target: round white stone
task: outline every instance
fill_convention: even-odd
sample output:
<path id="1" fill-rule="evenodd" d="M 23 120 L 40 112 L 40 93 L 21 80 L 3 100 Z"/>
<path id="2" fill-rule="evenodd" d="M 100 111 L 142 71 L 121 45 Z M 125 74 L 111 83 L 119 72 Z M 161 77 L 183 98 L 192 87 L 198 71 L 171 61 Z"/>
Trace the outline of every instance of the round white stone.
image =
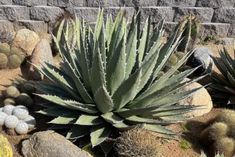
<path id="1" fill-rule="evenodd" d="M 19 121 L 17 117 L 13 115 L 10 115 L 6 117 L 4 123 L 5 126 L 10 129 L 14 129 L 17 125 Z"/>
<path id="2" fill-rule="evenodd" d="M 3 112 L 4 112 L 9 115 L 11 115 L 13 110 L 15 107 L 16 106 L 10 105 L 5 105 L 3 108 Z"/>
<path id="3" fill-rule="evenodd" d="M 36 121 L 34 117 L 30 115 L 22 121 L 24 121 L 24 122 L 28 124 L 29 129 L 33 129 L 35 127 L 36 123 Z"/>
<path id="4" fill-rule="evenodd" d="M 17 125 L 15 129 L 15 130 L 17 134 L 27 134 L 28 132 L 28 128 L 29 128 L 27 124 L 23 121 L 20 121 Z"/>
<path id="5" fill-rule="evenodd" d="M 22 120 L 28 117 L 29 113 L 28 110 L 27 110 L 20 108 L 14 108 L 13 112 L 11 113 L 14 115 L 20 120 Z"/>
<path id="6" fill-rule="evenodd" d="M 5 118 L 8 116 L 6 113 L 2 112 L 0 112 L 0 124 L 1 126 L 4 125 Z"/>
<path id="7" fill-rule="evenodd" d="M 27 107 L 22 105 L 18 105 L 14 107 L 17 108 L 24 109 L 28 111 Z"/>

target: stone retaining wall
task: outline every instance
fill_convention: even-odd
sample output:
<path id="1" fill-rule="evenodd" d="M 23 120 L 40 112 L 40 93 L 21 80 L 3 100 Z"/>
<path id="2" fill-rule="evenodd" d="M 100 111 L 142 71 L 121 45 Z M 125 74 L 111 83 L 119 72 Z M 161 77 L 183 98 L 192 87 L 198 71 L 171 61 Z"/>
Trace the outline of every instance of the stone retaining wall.
<path id="1" fill-rule="evenodd" d="M 0 0 L 0 30 L 17 30 L 25 27 L 33 30 L 37 32 L 48 32 L 53 28 L 53 24 L 67 11 L 73 14 L 75 13 L 78 17 L 82 17 L 89 22 L 95 22 L 99 6 L 105 8 L 105 13 L 110 13 L 115 16 L 120 7 L 126 6 L 124 8 L 127 12 L 126 16 L 131 16 L 136 9 L 140 9 L 142 12 L 142 19 L 146 19 L 149 15 L 153 15 L 153 22 L 158 22 L 159 20 L 164 18 L 166 21 L 166 26 L 167 30 L 171 30 L 173 28 L 183 15 L 192 14 L 197 16 L 202 21 L 202 33 L 205 35 L 212 35 L 220 37 L 235 37 L 235 0 Z"/>

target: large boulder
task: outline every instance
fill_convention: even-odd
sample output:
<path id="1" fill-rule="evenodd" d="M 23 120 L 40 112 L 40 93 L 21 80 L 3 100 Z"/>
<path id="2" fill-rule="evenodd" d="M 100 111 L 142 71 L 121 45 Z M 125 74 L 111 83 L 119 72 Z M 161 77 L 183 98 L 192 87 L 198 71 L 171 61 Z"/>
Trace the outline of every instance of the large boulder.
<path id="1" fill-rule="evenodd" d="M 25 52 L 26 55 L 29 56 L 31 55 L 34 49 L 38 42 L 39 42 L 40 38 L 35 32 L 27 29 L 22 29 L 18 31 L 17 32 L 12 44 L 13 47 L 16 47 L 20 49 L 24 52 Z"/>
<path id="2" fill-rule="evenodd" d="M 29 75 L 30 79 L 36 80 L 40 80 L 44 77 L 35 69 L 34 65 L 41 67 L 43 63 L 48 63 L 53 64 L 53 57 L 51 47 L 47 39 L 41 39 L 38 43 L 33 51 L 33 52 L 29 61 L 32 64 L 29 67 Z"/>
<path id="3" fill-rule="evenodd" d="M 64 137 L 53 131 L 45 131 L 41 132 L 38 132 L 34 134 L 28 139 L 22 142 L 22 153 L 24 157 L 91 157 L 91 155 L 85 151 L 82 150 L 76 146 L 71 142 L 65 139 Z"/>
<path id="4" fill-rule="evenodd" d="M 196 117 L 201 116 L 211 111 L 213 107 L 213 105 L 211 97 L 208 92 L 205 88 L 202 88 L 196 92 L 191 96 L 187 98 L 180 101 L 179 104 L 182 105 L 190 105 L 194 107 L 198 107 L 197 109 L 193 110 L 186 114 L 187 117 L 192 118 Z M 185 87 L 184 90 L 188 91 L 191 90 L 202 87 L 202 85 L 200 84 L 195 82 Z"/>

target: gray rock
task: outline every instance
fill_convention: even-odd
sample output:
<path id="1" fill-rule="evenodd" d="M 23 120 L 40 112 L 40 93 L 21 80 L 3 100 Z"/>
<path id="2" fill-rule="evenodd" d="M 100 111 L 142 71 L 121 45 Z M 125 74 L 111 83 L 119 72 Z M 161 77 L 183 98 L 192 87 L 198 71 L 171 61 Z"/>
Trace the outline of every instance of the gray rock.
<path id="1" fill-rule="evenodd" d="M 111 7 L 120 6 L 124 6 L 124 1 L 120 0 L 87 0 L 87 6 L 92 7 L 98 7 L 102 6 L 104 7 L 108 7 L 113 6 Z"/>
<path id="2" fill-rule="evenodd" d="M 196 6 L 199 7 L 210 7 L 215 8 L 228 7 L 232 7 L 235 3 L 235 1 L 233 0 L 197 0 Z"/>
<path id="3" fill-rule="evenodd" d="M 160 20 L 164 19 L 169 22 L 173 21 L 174 15 L 174 9 L 173 11 L 172 7 L 144 7 L 140 8 L 142 19 L 144 22 L 150 15 L 152 18 L 152 22 L 159 22 Z"/>
<path id="4" fill-rule="evenodd" d="M 30 63 L 34 64 L 32 65 L 30 65 L 29 68 L 29 73 L 28 75 L 30 79 L 35 80 L 39 80 L 43 79 L 43 76 L 38 72 L 33 65 L 34 65 L 41 67 L 43 63 L 48 63 L 53 64 L 53 57 L 51 47 L 47 39 L 41 39 L 38 43 L 33 51 L 33 52 L 30 59 Z"/>
<path id="5" fill-rule="evenodd" d="M 1 0 L 0 3 L 2 5 L 7 5 L 12 4 L 12 0 Z"/>
<path id="6" fill-rule="evenodd" d="M 47 5 L 47 0 L 13 0 L 13 4 L 22 5 L 26 6 L 30 6 L 43 5 L 41 6 L 46 5 Z"/>
<path id="7" fill-rule="evenodd" d="M 185 7 L 187 6 L 194 7 L 196 3 L 196 0 L 159 0 L 158 5 L 161 6 L 176 6 Z"/>
<path id="8" fill-rule="evenodd" d="M 85 151 L 82 150 L 69 141 L 64 138 L 64 137 L 58 134 L 53 131 L 44 131 L 42 132 L 38 132 L 34 134 L 28 139 L 23 141 L 22 144 L 22 153 L 24 157 L 92 157 L 90 154 Z"/>
<path id="9" fill-rule="evenodd" d="M 220 9 L 216 9 L 213 17 L 212 22 L 225 23 L 235 23 L 235 8 L 218 8 Z"/>
<path id="10" fill-rule="evenodd" d="M 54 23 L 62 16 L 64 12 L 63 9 L 59 8 L 60 7 L 44 6 L 34 6 L 36 7 L 31 7 L 30 14 L 31 19 L 34 20 L 39 20 L 47 22 Z"/>
<path id="11" fill-rule="evenodd" d="M 51 6 L 56 6 L 65 8 L 64 7 L 72 6 L 75 7 L 73 6 L 79 7 L 77 6 L 81 7 L 79 6 L 85 6 L 85 0 L 48 0 L 48 3 L 47 4 Z"/>
<path id="12" fill-rule="evenodd" d="M 26 20 L 20 20 L 16 22 L 15 21 L 14 26 L 15 30 L 18 30 L 26 28 L 36 32 L 39 33 L 44 32 L 48 32 L 48 27 L 47 23 L 46 23 L 43 21 Z"/>
<path id="13" fill-rule="evenodd" d="M 230 25 L 229 34 L 228 32 L 228 37 L 234 37 L 235 35 L 235 23 L 234 23 Z"/>
<path id="14" fill-rule="evenodd" d="M 235 41 L 235 39 L 233 38 L 227 38 L 229 37 L 225 38 L 220 39 L 220 40 L 223 45 L 233 45 Z"/>
<path id="15" fill-rule="evenodd" d="M 7 5 L 0 5 L 0 20 L 8 20 L 12 21 L 23 20 L 28 20 L 29 18 L 29 9 L 27 7 L 23 6 Z"/>
<path id="16" fill-rule="evenodd" d="M 182 17 L 190 14 L 195 16 L 199 18 L 201 22 L 211 22 L 211 21 L 214 11 L 212 8 L 206 8 L 190 7 L 180 7 L 175 9 L 175 16 L 174 21 L 179 21 L 183 18 Z"/>
<path id="17" fill-rule="evenodd" d="M 158 5 L 158 0 L 125 0 L 123 5 L 128 6 L 136 7 L 151 6 L 158 6 L 157 3 Z"/>
<path id="18" fill-rule="evenodd" d="M 230 24 L 222 23 L 203 23 L 201 28 L 200 31 L 201 37 L 203 38 L 207 36 L 225 37 L 227 36 L 230 28 Z"/>
<path id="19" fill-rule="evenodd" d="M 0 29 L 1 31 L 10 32 L 14 32 L 14 27 L 13 23 L 9 22 L 11 21 L 5 20 L 0 20 Z"/>
<path id="20" fill-rule="evenodd" d="M 189 60 L 189 63 L 191 67 L 195 67 L 202 66 L 198 69 L 197 69 L 196 73 L 198 74 L 211 73 L 212 69 L 213 69 L 214 63 L 212 57 L 211 57 L 213 53 L 212 52 L 209 48 L 205 47 L 199 47 L 198 49 L 197 47 L 195 51 Z"/>

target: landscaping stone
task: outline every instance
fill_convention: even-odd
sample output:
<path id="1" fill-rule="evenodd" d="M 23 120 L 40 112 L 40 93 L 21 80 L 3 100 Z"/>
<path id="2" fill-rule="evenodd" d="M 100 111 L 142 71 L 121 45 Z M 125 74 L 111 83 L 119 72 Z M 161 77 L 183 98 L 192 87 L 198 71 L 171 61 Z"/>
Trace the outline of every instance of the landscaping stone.
<path id="1" fill-rule="evenodd" d="M 188 6 L 194 7 L 196 3 L 197 0 L 159 0 L 158 5 L 161 6 L 180 6 L 182 7 L 185 6 L 183 7 Z"/>
<path id="2" fill-rule="evenodd" d="M 222 23 L 203 23 L 201 28 L 200 31 L 201 37 L 203 38 L 207 36 L 225 37 L 229 35 L 228 34 L 230 28 L 230 24 Z"/>
<path id="3" fill-rule="evenodd" d="M 7 5 L 0 5 L 0 20 L 8 20 L 12 21 L 23 20 L 28 20 L 30 18 L 29 15 L 29 9 L 27 7 L 23 6 Z"/>
<path id="4" fill-rule="evenodd" d="M 43 22 L 45 21 L 41 21 L 25 20 L 21 20 L 14 23 L 14 25 L 15 30 L 25 29 L 23 28 L 29 29 L 38 33 L 44 32 L 48 32 L 48 27 L 47 23 Z"/>
<path id="5" fill-rule="evenodd" d="M 28 6 L 45 5 L 47 5 L 47 0 L 12 0 L 13 2 L 13 4 L 21 5 Z"/>
<path id="6" fill-rule="evenodd" d="M 234 23 L 232 24 L 231 24 L 229 29 L 228 36 L 231 37 L 235 37 L 235 23 Z"/>
<path id="7" fill-rule="evenodd" d="M 224 45 L 233 45 L 235 41 L 235 39 L 233 38 L 232 38 L 226 37 L 228 38 L 224 38 L 220 39 L 221 43 Z"/>
<path id="8" fill-rule="evenodd" d="M 175 21 L 180 21 L 183 17 L 184 16 L 188 15 L 190 14 L 195 16 L 202 22 L 211 22 L 211 21 L 214 11 L 212 8 L 195 7 L 194 7 L 179 7 L 175 9 L 175 14 L 174 21 L 177 22 Z"/>
<path id="9" fill-rule="evenodd" d="M 76 146 L 71 142 L 65 139 L 64 137 L 53 131 L 42 131 L 44 132 L 39 132 L 35 133 L 28 139 L 23 141 L 22 144 L 22 153 L 24 157 L 91 157 L 91 155 L 85 151 L 82 150 Z"/>
<path id="10" fill-rule="evenodd" d="M 193 54 L 189 60 L 188 63 L 191 67 L 196 67 L 201 66 L 201 67 L 197 69 L 196 74 L 197 72 L 200 76 L 200 74 L 209 73 L 212 71 L 214 64 L 214 63 L 211 57 L 213 53 L 212 52 L 209 48 L 205 47 L 199 47 L 201 48 L 196 48 L 195 52 Z"/>
<path id="11" fill-rule="evenodd" d="M 38 42 L 40 40 L 38 35 L 33 31 L 26 29 L 22 29 L 18 31 L 17 32 L 15 38 L 13 41 L 12 46 L 20 49 L 24 52 L 25 52 L 26 55 L 29 56 L 32 54 L 33 50 Z"/>
<path id="12" fill-rule="evenodd" d="M 235 8 L 218 8 L 220 9 L 216 9 L 213 17 L 212 22 L 225 23 L 235 23 Z"/>
<path id="13" fill-rule="evenodd" d="M 85 6 L 85 2 L 87 1 L 84 0 L 48 0 L 48 3 L 47 4 L 51 6 L 56 6 L 61 7 L 65 8 L 63 7 L 74 6 L 72 7 L 77 6 L 75 7 L 81 6 Z"/>
<path id="14" fill-rule="evenodd" d="M 63 9 L 59 8 L 60 7 L 46 6 L 34 6 L 36 7 L 31 7 L 30 14 L 31 19 L 34 20 L 39 20 L 47 22 L 54 23 L 62 16 L 64 12 Z"/>
<path id="15" fill-rule="evenodd" d="M 182 105 L 190 105 L 194 107 L 199 107 L 199 108 L 189 112 L 189 113 L 186 114 L 187 117 L 192 118 L 196 117 L 201 116 L 211 111 L 213 107 L 213 105 L 211 97 L 207 90 L 204 88 L 202 88 L 191 96 L 185 99 L 180 101 L 179 104 Z M 195 82 L 185 87 L 185 89 L 186 91 L 195 89 L 203 86 Z"/>
<path id="16" fill-rule="evenodd" d="M 132 6 L 136 7 L 149 6 L 158 6 L 158 0 L 126 0 L 125 2 L 125 6 Z"/>
<path id="17" fill-rule="evenodd" d="M 13 23 L 9 22 L 11 21 L 5 20 L 0 20 L 0 30 L 6 32 L 14 32 L 14 27 Z"/>
<path id="18" fill-rule="evenodd" d="M 152 22 L 158 22 L 163 19 L 165 19 L 165 21 L 173 21 L 174 15 L 174 9 L 173 11 L 172 7 L 144 7 L 140 8 L 140 9 L 143 22 L 144 21 L 150 16 L 152 16 Z"/>
<path id="19" fill-rule="evenodd" d="M 12 4 L 12 0 L 1 0 L 0 3 L 2 5 L 8 5 Z"/>
<path id="20" fill-rule="evenodd" d="M 41 67 L 43 63 L 48 63 L 53 64 L 53 59 L 51 47 L 47 39 L 41 39 L 36 46 L 33 52 L 29 62 L 33 64 L 29 66 L 29 75 L 30 79 L 37 80 L 41 80 L 43 78 L 41 74 L 37 71 L 33 65 L 35 65 Z"/>
<path id="21" fill-rule="evenodd" d="M 234 0 L 197 0 L 196 6 L 199 7 L 210 7 L 214 8 L 225 7 L 230 7 L 234 6 L 235 2 Z"/>

